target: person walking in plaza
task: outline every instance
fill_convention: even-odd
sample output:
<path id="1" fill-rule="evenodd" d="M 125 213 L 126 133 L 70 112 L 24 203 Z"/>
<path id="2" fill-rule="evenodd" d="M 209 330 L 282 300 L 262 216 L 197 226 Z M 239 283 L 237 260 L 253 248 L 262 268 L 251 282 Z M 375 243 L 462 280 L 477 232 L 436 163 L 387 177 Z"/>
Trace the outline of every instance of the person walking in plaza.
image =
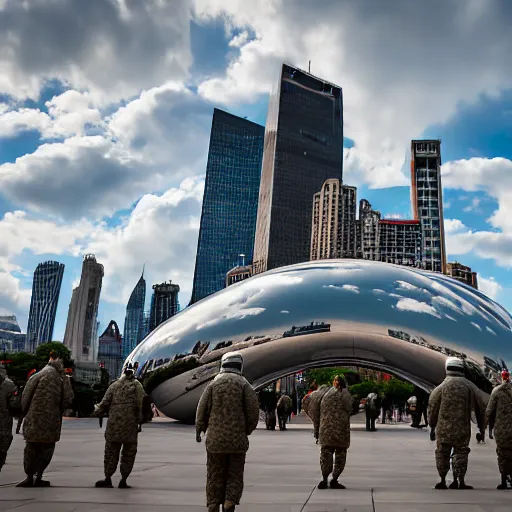
<path id="1" fill-rule="evenodd" d="M 95 414 L 104 415 L 109 414 L 105 434 L 104 469 L 105 479 L 96 482 L 95 486 L 101 488 L 113 488 L 112 477 L 116 471 L 121 457 L 120 470 L 121 474 L 120 489 L 128 489 L 127 480 L 132 471 L 137 453 L 139 425 L 142 423 L 143 401 L 145 394 L 143 386 L 134 376 L 133 366 L 128 365 L 120 378 L 110 385 L 101 402 L 95 406 Z"/>
<path id="2" fill-rule="evenodd" d="M 285 431 L 287 422 L 290 415 L 292 411 L 293 403 L 291 398 L 287 394 L 282 394 L 277 403 L 277 409 L 276 407 L 278 418 L 279 424 L 279 428 L 281 431 Z"/>
<path id="3" fill-rule="evenodd" d="M 508 371 L 502 371 L 502 384 L 493 389 L 487 408 L 486 415 L 486 424 L 492 427 L 496 444 L 496 449 L 498 460 L 498 465 L 501 476 L 501 482 L 497 488 L 503 490 L 508 488 L 508 481 L 512 476 L 512 385 L 510 382 L 510 375 Z"/>
<path id="4" fill-rule="evenodd" d="M 346 382 L 342 376 L 335 376 L 333 383 L 333 387 L 328 390 L 319 401 L 312 400 L 309 407 L 318 409 L 311 412 L 314 419 L 314 435 L 321 447 L 320 464 L 322 475 L 322 480 L 318 485 L 318 489 L 328 489 L 328 478 L 332 472 L 331 489 L 346 489 L 338 480 L 345 467 L 347 452 L 350 445 L 350 418 L 352 410 L 352 398 L 346 387 Z"/>
<path id="5" fill-rule="evenodd" d="M 228 352 L 222 356 L 220 372 L 206 388 L 200 398 L 196 413 L 196 441 L 201 443 L 201 433 L 206 432 L 207 471 L 206 490 L 206 499 L 209 512 L 218 512 L 222 504 L 224 512 L 233 512 L 239 503 L 243 493 L 245 460 L 249 445 L 248 436 L 256 429 L 259 418 L 258 396 L 250 384 L 243 376 L 243 356 L 236 352 Z"/>
<path id="6" fill-rule="evenodd" d="M 16 392 L 16 386 L 8 377 L 4 366 L 0 362 L 0 473 L 6 461 L 7 454 L 13 439 L 12 431 L 13 425 L 12 406 L 11 404 Z"/>
<path id="7" fill-rule="evenodd" d="M 379 398 L 377 394 L 373 392 L 368 394 L 364 407 L 365 409 L 366 427 L 366 431 L 374 432 L 376 431 L 375 422 L 379 415 L 380 409 Z"/>
<path id="8" fill-rule="evenodd" d="M 430 396 L 428 407 L 428 423 L 431 428 L 431 440 L 437 440 L 435 456 L 437 469 L 441 480 L 434 488 L 439 489 L 446 489 L 446 477 L 450 469 L 450 458 L 453 449 L 452 465 L 454 481 L 450 484 L 449 489 L 473 489 L 465 481 L 470 450 L 469 445 L 471 437 L 471 414 L 474 409 L 479 430 L 483 435 L 484 429 L 486 404 L 483 399 L 480 390 L 471 382 L 464 377 L 464 363 L 461 359 L 451 357 L 446 360 L 446 378 L 440 385 L 433 390 Z"/>
<path id="9" fill-rule="evenodd" d="M 22 394 L 22 412 L 24 416 L 23 433 L 26 443 L 24 453 L 24 468 L 26 475 L 26 479 L 18 484 L 18 487 L 47 487 L 51 484 L 41 478 L 52 460 L 56 444 L 60 440 L 63 412 L 71 406 L 74 397 L 69 377 L 65 375 L 63 362 L 52 352 L 48 363 L 44 368 L 29 379 Z"/>

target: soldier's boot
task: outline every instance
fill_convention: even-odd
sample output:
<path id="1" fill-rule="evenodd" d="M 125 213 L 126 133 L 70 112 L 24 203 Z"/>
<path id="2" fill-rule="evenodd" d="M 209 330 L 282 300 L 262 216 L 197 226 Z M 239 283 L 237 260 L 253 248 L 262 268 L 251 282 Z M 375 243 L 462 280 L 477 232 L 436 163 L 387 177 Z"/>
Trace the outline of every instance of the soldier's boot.
<path id="1" fill-rule="evenodd" d="M 36 477 L 34 481 L 34 487 L 49 487 L 51 486 L 50 482 L 42 479 L 42 475 L 36 475 Z"/>
<path id="2" fill-rule="evenodd" d="M 122 478 L 119 484 L 119 489 L 129 489 L 132 487 L 127 484 L 127 479 L 123 478 Z"/>
<path id="3" fill-rule="evenodd" d="M 208 506 L 208 512 L 220 512 L 220 505 L 218 504 L 213 504 Z"/>
<path id="4" fill-rule="evenodd" d="M 330 483 L 330 488 L 333 489 L 338 489 L 342 490 L 347 488 L 336 479 L 332 479 Z"/>
<path id="5" fill-rule="evenodd" d="M 435 489 L 439 489 L 444 490 L 448 488 L 446 484 L 446 477 L 441 477 L 441 481 L 439 483 L 435 485 Z"/>
<path id="6" fill-rule="evenodd" d="M 34 480 L 33 476 L 27 476 L 27 478 L 16 485 L 16 487 L 26 487 L 24 488 L 33 487 L 34 485 Z"/>
<path id="7" fill-rule="evenodd" d="M 472 490 L 473 488 L 473 486 L 467 485 L 465 482 L 465 481 L 464 477 L 460 477 L 459 480 L 459 484 L 458 489 L 463 490 Z"/>
<path id="8" fill-rule="evenodd" d="M 106 478 L 103 480 L 97 481 L 95 485 L 96 488 L 113 488 L 113 484 L 112 483 L 111 478 Z"/>
<path id="9" fill-rule="evenodd" d="M 325 478 L 318 484 L 317 488 L 321 490 L 327 489 L 328 487 L 328 483 L 327 478 Z"/>
<path id="10" fill-rule="evenodd" d="M 235 510 L 235 503 L 234 503 L 230 501 L 226 501 L 223 506 L 223 511 L 226 512 L 234 512 Z"/>
<path id="11" fill-rule="evenodd" d="M 504 490 L 508 489 L 508 479 L 506 474 L 501 474 L 501 482 L 497 487 L 498 490 Z"/>
<path id="12" fill-rule="evenodd" d="M 452 483 L 450 484 L 449 489 L 459 489 L 459 482 L 457 477 L 454 477 L 454 479 Z"/>

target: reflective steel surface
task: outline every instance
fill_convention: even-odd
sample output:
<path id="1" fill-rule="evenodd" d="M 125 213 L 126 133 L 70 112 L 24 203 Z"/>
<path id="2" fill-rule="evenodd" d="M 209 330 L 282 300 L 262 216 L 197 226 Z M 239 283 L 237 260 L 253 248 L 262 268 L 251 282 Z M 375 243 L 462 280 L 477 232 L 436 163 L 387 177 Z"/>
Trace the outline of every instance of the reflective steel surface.
<path id="1" fill-rule="evenodd" d="M 244 374 L 257 389 L 282 376 L 311 367 L 339 364 L 355 365 L 384 370 L 430 390 L 444 378 L 444 361 L 448 355 L 463 356 L 473 370 L 482 389 L 490 385 L 487 379 L 495 376 L 512 357 L 512 317 L 505 309 L 477 290 L 441 274 L 378 262 L 345 259 L 315 261 L 272 270 L 232 286 L 206 298 L 173 317 L 150 334 L 128 357 L 129 362 L 140 361 L 139 375 L 160 372 L 164 368 L 188 361 L 197 367 L 161 383 L 152 393 L 155 403 L 166 415 L 184 421 L 193 421 L 198 399 L 207 382 L 216 375 L 222 354 L 231 350 L 242 350 L 245 362 Z"/>

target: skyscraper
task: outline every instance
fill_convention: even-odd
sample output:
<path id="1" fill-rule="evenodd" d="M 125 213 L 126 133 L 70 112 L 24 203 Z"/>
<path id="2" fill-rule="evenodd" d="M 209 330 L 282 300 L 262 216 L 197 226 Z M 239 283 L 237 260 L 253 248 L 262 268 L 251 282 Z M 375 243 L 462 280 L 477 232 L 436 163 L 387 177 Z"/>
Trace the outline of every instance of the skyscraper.
<path id="1" fill-rule="evenodd" d="M 64 265 L 55 261 L 46 261 L 46 262 L 38 264 L 34 273 L 30 308 L 27 331 L 26 342 L 26 348 L 27 352 L 31 353 L 35 352 L 37 346 L 43 343 L 52 341 L 54 325 L 64 270 Z"/>
<path id="2" fill-rule="evenodd" d="M 372 209 L 372 206 L 367 199 L 361 199 L 359 206 L 358 235 L 358 242 L 357 257 L 363 259 L 379 261 L 379 252 L 380 236 L 379 232 L 381 216 L 380 212 Z"/>
<path id="3" fill-rule="evenodd" d="M 226 274 L 235 264 L 240 253 L 246 254 L 248 261 L 252 261 L 263 148 L 264 128 L 259 125 L 215 108 L 213 116 L 200 227 L 198 241 L 191 304 L 225 287 Z"/>
<path id="4" fill-rule="evenodd" d="M 478 282 L 477 273 L 472 271 L 471 267 L 466 266 L 458 262 L 450 262 L 446 264 L 446 274 L 451 277 L 468 285 L 474 287 L 472 288 L 478 289 Z"/>
<path id="5" fill-rule="evenodd" d="M 97 317 L 104 267 L 97 262 L 94 255 L 89 254 L 84 257 L 80 282 L 79 286 L 73 290 L 72 297 L 69 308 L 64 340 L 64 344 L 70 349 L 74 359 L 80 362 L 95 362 L 97 354 L 95 352 L 97 329 Z"/>
<path id="6" fill-rule="evenodd" d="M 99 338 L 98 362 L 103 363 L 105 368 L 108 372 L 111 380 L 120 377 L 124 359 L 122 355 L 122 338 L 117 323 L 112 319 L 103 333 Z"/>
<path id="7" fill-rule="evenodd" d="M 16 316 L 12 315 L 7 315 L 5 316 L 0 316 L 0 351 L 5 352 L 20 352 L 25 351 L 26 335 L 22 333 L 19 325 Z"/>
<path id="8" fill-rule="evenodd" d="M 356 258 L 356 201 L 357 191 L 356 187 L 342 185 L 339 179 L 328 179 L 323 185 L 321 191 L 316 193 L 313 197 L 312 228 L 310 260 L 334 258 Z"/>
<path id="9" fill-rule="evenodd" d="M 253 261 L 255 274 L 278 267 L 306 261 L 310 259 L 312 225 L 311 202 L 313 195 L 319 191 L 326 180 L 333 178 L 342 180 L 343 145 L 342 96 L 341 88 L 296 68 L 283 64 L 277 89 L 271 94 L 266 127 Z"/>
<path id="10" fill-rule="evenodd" d="M 122 352 L 123 358 L 126 358 L 132 351 L 142 340 L 144 336 L 144 311 L 146 291 L 146 282 L 142 274 L 140 278 L 131 294 L 127 305 L 124 326 Z"/>
<path id="11" fill-rule="evenodd" d="M 420 221 L 423 232 L 423 267 L 428 270 L 446 273 L 446 256 L 441 176 L 441 152 L 439 140 L 413 140 L 411 144 L 411 199 L 414 219 Z"/>
<path id="12" fill-rule="evenodd" d="M 178 294 L 180 290 L 179 285 L 173 284 L 170 281 L 159 284 L 153 286 L 153 293 L 151 301 L 149 331 L 151 332 L 162 323 L 179 312 Z"/>
<path id="13" fill-rule="evenodd" d="M 383 219 L 379 221 L 379 261 L 400 265 L 417 267 L 421 266 L 421 250 L 423 241 L 421 223 L 417 220 L 401 220 Z"/>

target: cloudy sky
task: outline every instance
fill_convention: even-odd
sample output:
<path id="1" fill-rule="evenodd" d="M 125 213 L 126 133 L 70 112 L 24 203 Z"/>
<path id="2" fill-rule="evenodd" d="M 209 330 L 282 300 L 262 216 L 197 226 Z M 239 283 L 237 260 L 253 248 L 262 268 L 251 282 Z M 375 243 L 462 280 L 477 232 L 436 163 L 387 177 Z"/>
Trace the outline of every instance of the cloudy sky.
<path id="1" fill-rule="evenodd" d="M 387 217 L 410 217 L 409 190 L 406 157 L 410 138 L 431 137 L 442 138 L 445 219 L 449 259 L 464 262 L 479 273 L 480 289 L 512 311 L 512 75 L 512 2 L 508 0 L 385 0 L 153 0 L 0 0 L 0 313 L 15 313 L 25 330 L 30 300 L 32 274 L 38 262 L 53 258 L 66 264 L 54 338 L 62 340 L 72 288 L 80 277 L 82 255 L 93 252 L 106 268 L 99 317 L 104 329 L 111 318 L 123 326 L 126 303 L 145 262 L 148 285 L 170 279 L 181 285 L 181 303 L 186 306 L 190 296 L 211 119 L 214 106 L 264 125 L 269 93 L 282 61 L 307 69 L 309 59 L 312 73 L 344 87 L 345 147 L 344 182 L 358 186 L 359 198 L 366 197 Z"/>

